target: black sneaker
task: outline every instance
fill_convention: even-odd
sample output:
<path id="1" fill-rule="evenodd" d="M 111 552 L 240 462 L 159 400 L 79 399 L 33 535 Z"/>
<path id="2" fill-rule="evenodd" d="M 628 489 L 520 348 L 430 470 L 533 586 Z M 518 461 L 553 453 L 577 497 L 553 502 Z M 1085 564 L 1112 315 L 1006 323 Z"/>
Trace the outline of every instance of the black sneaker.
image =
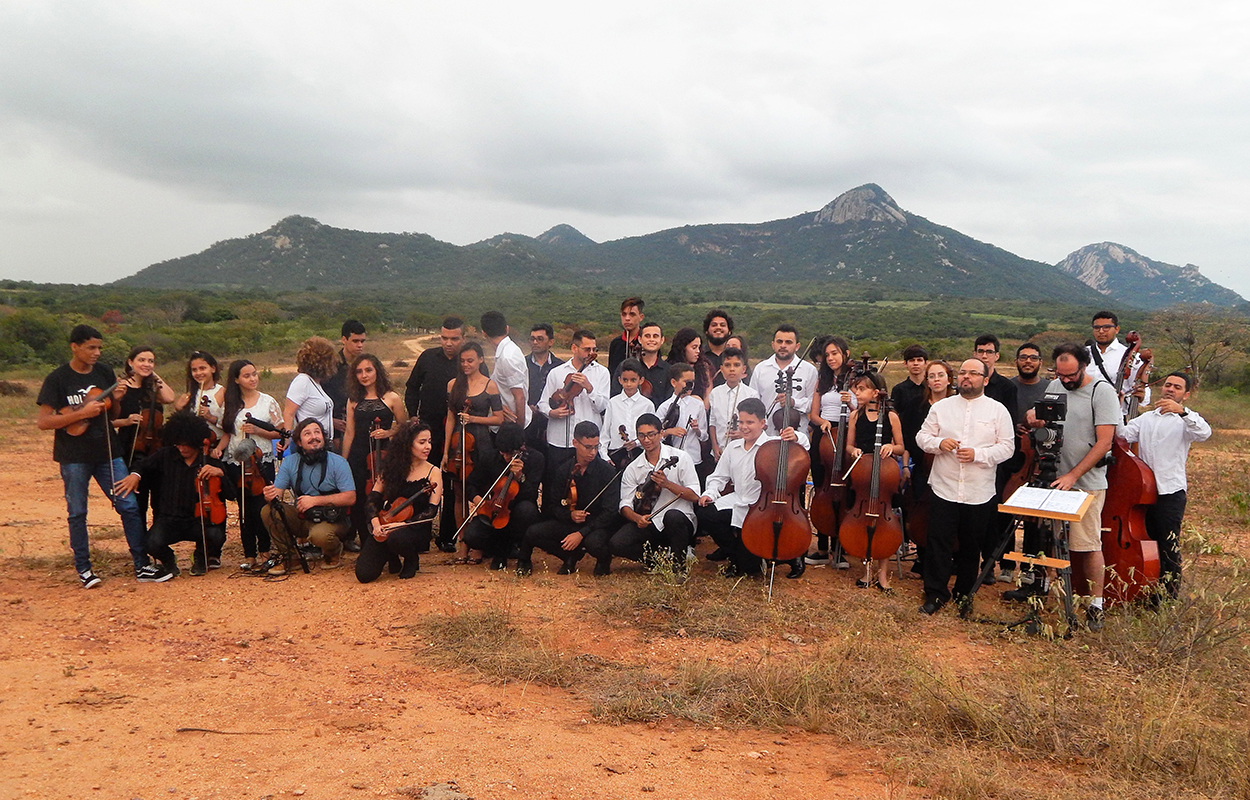
<path id="1" fill-rule="evenodd" d="M 531 575 L 533 568 L 532 561 L 523 559 L 517 561 L 516 573 L 518 577 L 525 577 Z"/>
<path id="2" fill-rule="evenodd" d="M 719 562 L 727 560 L 729 557 L 729 553 L 723 548 L 719 547 L 704 557 L 709 561 L 714 562 Z"/>
<path id="3" fill-rule="evenodd" d="M 557 575 L 569 575 L 576 571 L 578 562 L 580 559 L 571 557 L 569 558 L 565 558 L 561 566 L 557 571 Z"/>
<path id="4" fill-rule="evenodd" d="M 173 573 L 160 566 L 149 564 L 135 570 L 136 581 L 142 583 L 157 583 L 169 581 L 174 577 Z"/>
<path id="5" fill-rule="evenodd" d="M 804 557 L 805 564 L 812 565 L 824 566 L 830 564 L 830 556 L 828 552 L 824 552 L 816 551 L 808 554 Z"/>
<path id="6" fill-rule="evenodd" d="M 1091 606 L 1086 611 L 1086 621 L 1087 627 L 1090 632 L 1099 632 L 1103 630 L 1104 624 L 1104 612 L 1102 608 Z"/>
<path id="7" fill-rule="evenodd" d="M 88 569 L 87 571 L 79 573 L 80 580 L 84 589 L 89 589 L 94 588 L 102 583 L 101 578 L 96 575 L 92 570 Z"/>
<path id="8" fill-rule="evenodd" d="M 611 575 L 610 560 L 597 560 L 592 574 L 597 577 Z"/>
<path id="9" fill-rule="evenodd" d="M 444 553 L 457 553 L 456 542 L 439 542 L 438 545 L 439 550 Z"/>
<path id="10" fill-rule="evenodd" d="M 206 574 L 207 570 L 204 562 L 197 557 L 193 559 L 193 562 L 189 573 L 193 576 L 202 576 Z"/>
<path id="11" fill-rule="evenodd" d="M 499 571 L 507 568 L 507 558 L 504 556 L 497 556 L 491 559 L 490 569 L 494 571 Z"/>
<path id="12" fill-rule="evenodd" d="M 208 569 L 212 570 L 221 569 L 221 559 L 218 557 L 210 557 L 208 560 Z"/>
<path id="13" fill-rule="evenodd" d="M 1030 598 L 1045 595 L 1046 593 L 1043 589 L 1040 581 L 1034 581 L 1034 583 L 1023 585 L 1021 587 L 1003 592 L 1000 598 L 1004 601 L 1011 602 L 1027 602 Z"/>

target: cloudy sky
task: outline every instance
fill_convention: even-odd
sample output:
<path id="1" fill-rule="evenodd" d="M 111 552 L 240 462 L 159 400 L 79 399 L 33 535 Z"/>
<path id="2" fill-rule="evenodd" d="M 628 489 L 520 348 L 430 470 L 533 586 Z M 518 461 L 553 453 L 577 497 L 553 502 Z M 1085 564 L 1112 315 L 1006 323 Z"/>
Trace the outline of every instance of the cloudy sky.
<path id="1" fill-rule="evenodd" d="M 903 208 L 1025 256 L 1053 263 L 1084 244 L 1111 239 L 1168 263 L 1196 263 L 1208 277 L 1249 297 L 1250 125 L 1250 4 L 1230 2 L 877 3 L 635 2 L 607 5 L 567 2 L 132 2 L 0 0 L 0 277 L 97 283 L 252 232 L 297 212 L 336 226 L 378 231 L 420 231 L 460 245 L 506 231 L 535 235 L 562 221 L 601 241 L 688 223 L 763 221 L 816 210 L 845 190 L 869 181 L 882 185 Z"/>

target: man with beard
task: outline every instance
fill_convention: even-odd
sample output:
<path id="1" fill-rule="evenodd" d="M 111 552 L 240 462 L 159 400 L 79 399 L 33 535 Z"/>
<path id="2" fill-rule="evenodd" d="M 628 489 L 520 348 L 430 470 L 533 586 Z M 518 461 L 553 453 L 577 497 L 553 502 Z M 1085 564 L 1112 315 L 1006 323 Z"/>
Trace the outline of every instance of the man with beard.
<path id="1" fill-rule="evenodd" d="M 1001 345 L 999 339 L 992 334 L 983 334 L 974 341 L 975 357 L 986 365 L 988 375 L 984 390 L 986 396 L 998 401 L 1008 410 L 1013 426 L 1019 423 L 1016 388 L 1012 381 L 997 372 L 996 365 L 999 360 Z M 1011 515 L 997 514 L 993 521 L 993 532 L 983 539 L 983 558 L 989 560 L 1005 534 L 1010 535 L 1014 544 L 1014 528 L 1008 533 L 1007 529 L 1013 522 Z M 999 466 L 996 478 L 995 502 L 1001 502 L 1003 491 L 1010 477 L 1022 465 L 1022 457 L 1017 453 L 1013 436 L 1013 454 Z M 1015 566 L 1012 562 L 1000 560 L 998 580 L 1008 583 L 1011 579 L 1010 572 Z"/>
<path id="2" fill-rule="evenodd" d="M 292 434 L 294 453 L 283 460 L 273 484 L 264 488 L 263 495 L 268 504 L 261 510 L 261 519 L 284 560 L 268 570 L 270 575 L 285 575 L 292 566 L 297 540 L 306 538 L 322 550 L 324 569 L 335 569 L 342 565 L 343 540 L 351 529 L 348 511 L 355 502 L 356 490 L 350 468 L 346 459 L 325 449 L 325 433 L 317 419 L 309 418 L 298 424 Z M 289 489 L 294 497 L 294 504 L 282 502 L 281 497 Z"/>
<path id="3" fill-rule="evenodd" d="M 756 366 L 749 383 L 765 402 L 767 410 L 767 431 L 776 437 L 781 430 L 777 427 L 774 412 L 780 408 L 783 398 L 777 389 L 777 378 L 781 372 L 793 369 L 794 381 L 793 406 L 799 414 L 806 416 L 810 409 L 812 396 L 818 381 L 818 374 L 815 365 L 796 356 L 800 346 L 796 327 L 785 322 L 776 328 L 772 342 L 774 355 Z M 790 421 L 783 421 L 781 428 L 790 427 Z"/>
<path id="4" fill-rule="evenodd" d="M 526 441 L 527 445 L 546 455 L 546 435 L 547 417 L 539 412 L 538 404 L 545 386 L 547 375 L 564 361 L 551 353 L 551 347 L 554 341 L 554 331 L 551 323 L 537 323 L 532 326 L 529 335 L 530 353 L 525 359 L 529 376 L 527 401 L 531 421 L 526 430 Z"/>
<path id="5" fill-rule="evenodd" d="M 1092 341 L 1098 351 L 1087 342 L 1086 347 L 1091 358 L 1086 370 L 1093 379 L 1101 378 L 1115 386 L 1123 364 L 1123 359 L 1128 350 L 1128 346 L 1117 338 L 1120 329 L 1117 315 L 1111 311 L 1103 310 L 1095 313 L 1092 319 Z M 1123 383 L 1120 388 L 1120 395 L 1123 403 L 1134 390 L 1133 386 Z M 1144 387 L 1139 394 L 1139 398 L 1144 405 L 1149 402 L 1149 387 Z M 1134 372 L 1141 367 L 1140 356 L 1135 356 L 1132 365 Z"/>
<path id="6" fill-rule="evenodd" d="M 1090 356 L 1085 347 L 1076 343 L 1065 343 L 1056 347 L 1052 353 L 1057 378 L 1047 386 L 1047 393 L 1067 392 L 1067 407 L 1058 477 L 1050 487 L 1066 490 L 1077 489 L 1091 494 L 1094 499 L 1082 519 L 1069 525 L 1069 550 L 1071 555 L 1073 592 L 1077 594 L 1088 592 L 1091 599 L 1087 614 L 1087 626 L 1093 632 L 1103 628 L 1103 600 L 1105 561 L 1102 553 L 1101 520 L 1107 486 L 1105 456 L 1110 452 L 1117 427 L 1121 420 L 1119 399 L 1112 387 L 1092 377 L 1087 370 Z M 1043 426 L 1031 408 L 1025 420 L 1030 427 Z"/>
<path id="7" fill-rule="evenodd" d="M 922 451 L 936 455 L 928 478 L 932 492 L 924 570 L 924 601 L 919 611 L 931 616 L 952 597 L 947 585 L 954 565 L 956 576 L 953 596 L 959 603 L 971 603 L 970 592 L 978 574 L 981 545 L 994 514 L 996 467 L 1014 453 L 1014 429 L 1007 408 L 984 393 L 990 370 L 979 358 L 964 360 L 957 373 L 958 395 L 941 399 L 932 406 L 916 437 Z M 957 556 L 952 553 L 956 540 L 960 544 Z"/>
<path id="8" fill-rule="evenodd" d="M 715 307 L 706 314 L 703 323 L 706 346 L 703 350 L 704 357 L 712 364 L 714 372 L 713 386 L 724 384 L 724 377 L 720 375 L 720 371 L 723 355 L 728 339 L 733 332 L 734 324 L 732 317 L 725 311 Z"/>
<path id="9" fill-rule="evenodd" d="M 1045 394 L 1048 382 L 1041 379 L 1043 362 L 1040 348 L 1035 343 L 1025 342 L 1018 347 L 1015 362 L 1018 374 L 1010 380 L 1016 386 L 1017 406 L 1017 419 L 1022 421 L 1016 426 L 1018 451 L 1022 439 L 1029 436 L 1029 429 L 1023 422 L 1027 414 Z M 1051 556 L 1053 543 L 1050 539 L 1050 527 L 1039 523 L 1036 518 L 1026 517 L 1023 521 L 1023 553 L 1034 555 L 1041 553 Z M 1035 565 L 1021 587 L 1004 592 L 1002 596 L 1005 601 L 1023 601 L 1034 595 L 1044 595 L 1047 590 L 1045 568 Z"/>

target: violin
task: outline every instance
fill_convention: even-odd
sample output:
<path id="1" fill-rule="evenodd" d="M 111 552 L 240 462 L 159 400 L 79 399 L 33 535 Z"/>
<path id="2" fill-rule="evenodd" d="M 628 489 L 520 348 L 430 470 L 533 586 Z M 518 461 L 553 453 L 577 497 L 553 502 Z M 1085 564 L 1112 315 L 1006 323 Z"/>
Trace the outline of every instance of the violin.
<path id="1" fill-rule="evenodd" d="M 661 429 L 665 430 L 676 427 L 680 410 L 679 406 L 680 400 L 692 391 L 693 387 L 692 383 L 687 383 L 681 392 L 674 397 L 672 402 L 662 421 Z M 664 437 L 664 443 L 672 446 L 676 446 L 676 437 L 670 434 Z"/>
<path id="2" fill-rule="evenodd" d="M 163 424 L 163 410 L 156 401 L 156 388 L 153 387 L 149 405 L 140 411 L 140 420 L 132 444 L 131 461 L 137 454 L 148 455 L 161 447 L 159 431 Z"/>
<path id="3" fill-rule="evenodd" d="M 112 404 L 112 393 L 119 384 L 116 380 L 113 384 L 103 389 L 93 388 L 87 391 L 85 399 L 80 403 L 68 405 L 60 409 L 59 413 L 66 414 L 79 410 L 89 403 L 99 400 L 104 406 L 104 411 L 106 415 Z M 79 436 L 86 432 L 94 418 L 79 420 L 61 429 L 71 436 Z"/>
<path id="4" fill-rule="evenodd" d="M 577 510 L 578 496 L 578 490 L 576 482 L 576 478 L 584 473 L 585 469 L 581 464 L 574 464 L 568 483 L 565 496 L 560 503 L 567 508 L 570 514 Z"/>
<path id="5" fill-rule="evenodd" d="M 377 479 L 378 463 L 380 456 L 380 442 L 372 436 L 373 432 L 381 429 L 381 417 L 375 417 L 370 427 L 369 450 L 366 460 L 368 476 L 365 489 L 366 493 L 372 492 Z"/>
<path id="6" fill-rule="evenodd" d="M 242 489 L 248 496 L 260 496 L 267 483 L 260 470 L 260 457 L 259 452 L 253 444 L 252 450 L 248 456 L 240 461 L 241 467 Z"/>
<path id="7" fill-rule="evenodd" d="M 1145 523 L 1146 507 L 1157 502 L 1157 490 L 1153 471 L 1131 449 L 1122 437 L 1116 436 L 1111 451 L 1114 460 L 1107 470 L 1107 491 L 1101 519 L 1102 533 L 1102 549 L 1108 573 L 1105 583 L 1105 594 L 1110 600 L 1127 602 L 1136 598 L 1141 592 L 1157 583 L 1160 571 L 1157 543 L 1147 533 Z M 1135 331 L 1125 337 L 1130 346 L 1124 357 L 1118 378 L 1129 379 L 1132 375 L 1132 362 L 1140 347 L 1140 338 Z"/>
<path id="8" fill-rule="evenodd" d="M 217 476 L 213 476 L 197 481 L 198 501 L 195 510 L 195 517 L 199 518 L 202 524 L 224 525 L 226 521 L 226 506 L 221 494 L 222 489 L 221 478 Z M 210 439 L 205 439 L 202 446 L 201 467 L 206 466 L 208 454 L 211 444 Z"/>
<path id="9" fill-rule="evenodd" d="M 881 454 L 884 427 L 889 415 L 889 394 L 882 390 L 877 397 L 878 413 L 872 459 L 859 459 L 850 470 L 850 481 L 857 500 L 843 519 L 839 528 L 839 540 L 845 552 L 854 557 L 864 559 L 885 559 L 894 554 L 902 544 L 903 538 L 901 523 L 891 507 L 891 498 L 898 491 L 901 480 L 901 471 L 895 458 L 883 458 Z"/>
<path id="10" fill-rule="evenodd" d="M 581 384 L 574 381 L 573 376 L 577 374 L 581 374 L 586 367 L 597 361 L 597 352 L 591 354 L 586 363 L 575 371 L 565 376 L 562 388 L 554 391 L 549 400 L 550 407 L 554 410 L 570 406 L 574 399 L 585 389 Z"/>
<path id="11" fill-rule="evenodd" d="M 809 548 L 812 536 L 810 524 L 801 503 L 801 499 L 810 465 L 810 455 L 798 443 L 776 438 L 757 446 L 754 460 L 755 477 L 762 486 L 758 501 L 749 508 L 742 527 L 742 543 L 749 552 L 761 558 L 777 561 L 788 561 L 804 556 Z M 794 367 L 778 374 L 778 391 L 785 393 L 781 410 L 785 420 L 793 411 Z"/>
<path id="12" fill-rule="evenodd" d="M 397 497 L 390 501 L 377 515 L 379 522 L 384 525 L 414 521 L 425 521 L 422 519 L 413 519 L 416 513 L 415 504 L 419 499 L 433 492 L 434 483 L 428 483 L 410 497 Z"/>
<path id="13" fill-rule="evenodd" d="M 824 468 L 824 480 L 815 490 L 810 510 L 810 518 L 817 531 L 828 536 L 835 536 L 845 509 L 846 487 L 843 476 L 847 435 L 847 422 L 849 414 L 849 404 L 842 401 L 835 440 L 828 435 L 821 436 L 817 452 Z M 840 395 L 845 392 L 851 376 L 849 372 L 837 381 L 833 388 Z"/>
<path id="14" fill-rule="evenodd" d="M 638 442 L 636 438 L 630 438 L 627 427 L 622 423 L 618 428 L 618 432 L 623 443 L 622 446 L 623 449 L 628 449 L 632 447 L 637 446 Z"/>
<path id="15" fill-rule="evenodd" d="M 486 518 L 494 529 L 500 530 L 508 526 L 510 522 L 511 505 L 519 493 L 520 483 L 510 467 L 522 458 L 523 448 L 509 462 L 509 467 L 505 472 L 492 486 L 487 498 L 478 505 L 476 514 Z"/>
<path id="16" fill-rule="evenodd" d="M 208 417 L 211 416 L 210 407 L 210 400 L 207 394 L 201 394 L 200 399 L 200 407 L 198 415 L 208 423 Z M 216 423 L 210 423 L 211 436 L 210 445 L 214 447 L 219 439 L 219 437 L 216 431 L 212 431 L 211 426 Z"/>
<path id="17" fill-rule="evenodd" d="M 465 428 L 464 423 L 454 428 L 449 444 L 449 458 L 446 471 L 451 474 L 464 478 L 474 470 L 473 455 L 475 451 L 476 443 L 475 436 Z M 467 412 L 469 404 L 466 400 L 465 411 Z"/>
<path id="18" fill-rule="evenodd" d="M 644 517 L 652 513 L 662 491 L 662 487 L 653 480 L 648 479 L 645 483 L 639 486 L 635 491 L 632 506 L 634 513 Z M 658 463 L 652 473 L 663 472 L 679 463 L 678 456 L 672 456 Z"/>

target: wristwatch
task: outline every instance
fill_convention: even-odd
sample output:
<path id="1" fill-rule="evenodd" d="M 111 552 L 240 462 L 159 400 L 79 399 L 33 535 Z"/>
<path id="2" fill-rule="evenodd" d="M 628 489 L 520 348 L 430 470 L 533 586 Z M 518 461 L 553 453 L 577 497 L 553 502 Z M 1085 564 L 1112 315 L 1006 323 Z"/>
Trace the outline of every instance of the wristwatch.
<path id="1" fill-rule="evenodd" d="M 1178 416 L 1182 418 L 1187 417 L 1189 413 L 1188 409 L 1183 410 Z"/>

